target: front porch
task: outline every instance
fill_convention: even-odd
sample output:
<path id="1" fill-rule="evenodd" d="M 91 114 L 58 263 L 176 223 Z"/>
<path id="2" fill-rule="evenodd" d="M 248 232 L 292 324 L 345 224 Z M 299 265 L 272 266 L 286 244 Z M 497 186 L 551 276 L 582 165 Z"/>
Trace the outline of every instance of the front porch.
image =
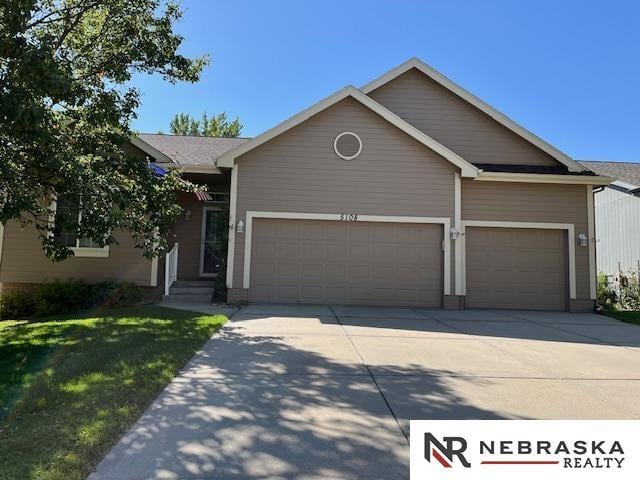
<path id="1" fill-rule="evenodd" d="M 216 277 L 224 274 L 224 263 L 226 252 L 222 245 L 226 238 L 228 199 L 229 201 L 230 172 L 224 171 L 218 174 L 184 174 L 184 179 L 205 187 L 206 195 L 181 192 L 177 192 L 177 198 L 184 211 L 177 219 L 169 237 L 169 250 L 165 258 L 164 273 L 164 294 L 172 301 L 210 301 L 213 294 L 213 289 Z"/>

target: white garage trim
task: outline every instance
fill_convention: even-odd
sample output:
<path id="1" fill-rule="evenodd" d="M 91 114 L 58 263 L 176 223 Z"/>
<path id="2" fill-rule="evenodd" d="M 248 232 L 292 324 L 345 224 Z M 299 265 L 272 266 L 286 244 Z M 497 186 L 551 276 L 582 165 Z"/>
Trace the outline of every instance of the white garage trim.
<path id="1" fill-rule="evenodd" d="M 341 220 L 341 216 L 344 218 L 345 213 L 323 214 L 309 213 L 275 212 L 247 211 L 246 216 L 244 261 L 243 288 L 248 289 L 250 286 L 250 278 L 252 235 L 252 226 L 254 218 L 288 219 L 301 220 L 308 220 L 341 221 L 348 222 L 351 220 Z M 374 215 L 363 215 L 357 214 L 357 222 L 403 223 L 426 224 L 443 224 L 443 253 L 444 257 L 443 266 L 443 291 L 444 295 L 450 295 L 450 272 L 451 268 L 450 251 L 450 240 L 449 231 L 451 222 L 449 218 L 441 217 L 384 216 Z"/>
<path id="2" fill-rule="evenodd" d="M 462 256 L 463 242 L 461 218 L 461 178 L 460 173 L 456 172 L 454 179 L 454 228 L 456 232 L 456 237 L 454 243 L 455 271 L 455 295 L 464 295 L 463 271 L 462 266 L 463 261 Z"/>
<path id="3" fill-rule="evenodd" d="M 231 172 L 230 191 L 229 218 L 228 250 L 227 255 L 227 260 L 226 283 L 227 288 L 232 288 L 233 284 L 234 262 L 235 241 L 236 219 L 237 192 L 238 180 L 238 165 L 234 164 Z"/>
<path id="4" fill-rule="evenodd" d="M 466 220 L 462 222 L 463 240 L 466 227 L 508 228 L 543 229 L 567 230 L 567 235 L 569 266 L 569 287 L 570 299 L 576 299 L 575 248 L 575 229 L 574 224 L 550 223 L 517 222 L 503 221 L 492 221 Z M 466 296 L 466 244 L 462 249 L 463 269 L 464 275 L 463 277 L 464 293 Z M 462 241 L 464 246 L 465 240 Z"/>
<path id="5" fill-rule="evenodd" d="M 590 295 L 590 299 L 596 299 L 597 293 L 596 274 L 595 230 L 594 207 L 593 189 L 591 185 L 587 185 L 586 189 L 587 193 L 588 225 L 589 274 Z"/>

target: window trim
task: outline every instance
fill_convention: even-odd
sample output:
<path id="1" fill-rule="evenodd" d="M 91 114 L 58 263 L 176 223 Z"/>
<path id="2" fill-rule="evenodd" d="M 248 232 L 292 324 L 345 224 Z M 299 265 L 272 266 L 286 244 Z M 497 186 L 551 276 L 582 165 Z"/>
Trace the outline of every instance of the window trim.
<path id="1" fill-rule="evenodd" d="M 106 244 L 103 248 L 95 247 L 83 247 L 79 246 L 80 239 L 76 238 L 76 247 L 68 247 L 73 252 L 75 257 L 86 258 L 108 258 L 110 254 L 110 246 Z M 50 236 L 54 237 L 55 220 L 57 209 L 57 201 L 55 198 L 51 200 L 50 207 L 49 223 L 50 229 Z M 81 212 L 79 212 L 79 220 L 81 217 Z"/>

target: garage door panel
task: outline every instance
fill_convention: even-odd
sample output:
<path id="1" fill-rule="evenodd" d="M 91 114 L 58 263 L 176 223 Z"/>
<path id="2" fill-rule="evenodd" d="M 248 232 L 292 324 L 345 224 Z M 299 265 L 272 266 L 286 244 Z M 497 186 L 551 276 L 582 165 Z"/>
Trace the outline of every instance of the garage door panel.
<path id="1" fill-rule="evenodd" d="M 325 303 L 440 307 L 442 300 L 442 280 L 443 274 L 442 243 L 443 229 L 441 225 L 364 222 L 344 222 L 305 220 L 255 219 L 253 227 L 250 301 Z"/>
<path id="2" fill-rule="evenodd" d="M 466 232 L 467 295 L 465 300 L 467 308 L 498 308 L 523 309 L 566 310 L 568 301 L 568 266 L 566 247 L 566 233 L 561 230 L 491 228 L 467 227 Z"/>

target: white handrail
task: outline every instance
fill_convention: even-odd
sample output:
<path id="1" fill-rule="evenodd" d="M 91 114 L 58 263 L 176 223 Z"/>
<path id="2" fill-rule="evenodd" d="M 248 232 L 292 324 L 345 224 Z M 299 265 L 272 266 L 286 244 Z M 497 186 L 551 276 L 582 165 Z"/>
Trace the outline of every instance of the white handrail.
<path id="1" fill-rule="evenodd" d="M 171 249 L 165 256 L 165 295 L 169 295 L 170 289 L 173 282 L 177 280 L 178 256 L 178 243 L 176 242 Z"/>

